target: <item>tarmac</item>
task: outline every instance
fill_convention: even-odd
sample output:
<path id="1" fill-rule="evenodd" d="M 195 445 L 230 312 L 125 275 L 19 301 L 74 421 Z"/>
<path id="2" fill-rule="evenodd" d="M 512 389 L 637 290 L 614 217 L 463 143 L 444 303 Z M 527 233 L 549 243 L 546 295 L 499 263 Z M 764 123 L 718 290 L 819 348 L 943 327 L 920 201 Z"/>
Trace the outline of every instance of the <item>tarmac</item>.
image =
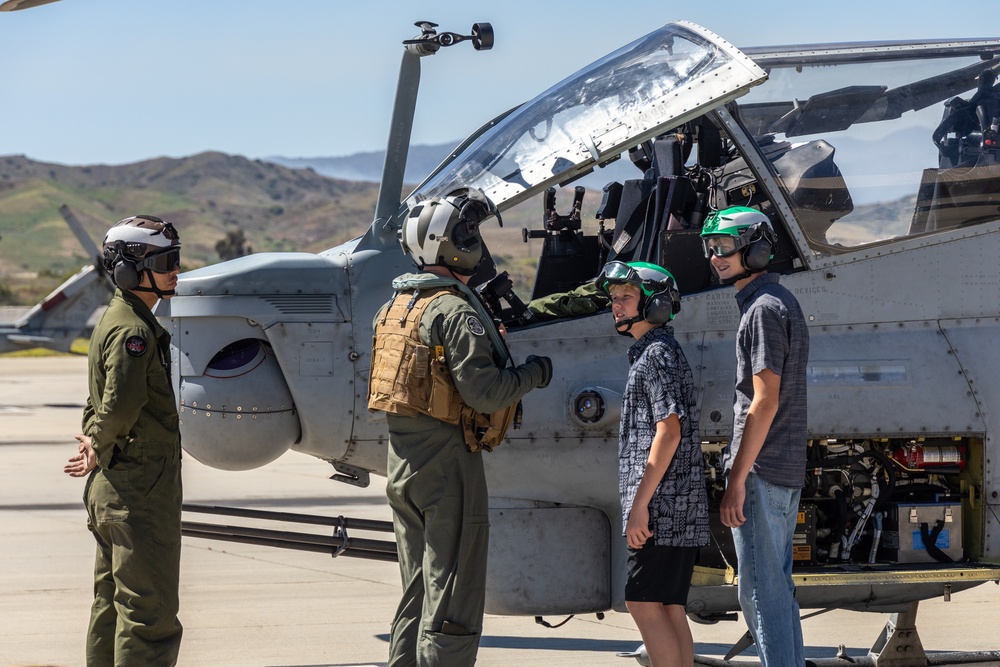
<path id="1" fill-rule="evenodd" d="M 84 641 L 92 593 L 94 542 L 86 528 L 82 501 L 83 481 L 62 474 L 63 463 L 73 453 L 86 391 L 86 359 L 74 356 L 0 359 L 0 667 L 45 666 L 71 667 L 84 664 Z M 185 628 L 179 664 L 206 667 L 356 667 L 385 665 L 389 625 L 400 595 L 399 574 L 394 563 L 184 537 L 182 552 L 181 620 Z M 384 479 L 376 477 L 365 490 L 328 480 L 334 471 L 327 463 L 292 451 L 271 464 L 252 471 L 230 472 L 211 469 L 186 456 L 183 465 L 185 502 L 381 520 L 391 519 L 384 497 Z M 633 651 L 642 641 L 627 613 L 609 612 L 600 620 L 594 614 L 578 617 L 555 629 L 544 628 L 529 617 L 487 616 L 477 665 L 630 666 L 638 663 L 615 653 Z M 994 583 L 988 583 L 943 600 L 921 602 L 916 624 L 927 653 L 1000 650 L 1000 592 Z M 808 658 L 834 658 L 840 644 L 851 657 L 865 657 L 888 619 L 888 614 L 834 611 L 802 621 Z M 719 660 L 746 631 L 741 620 L 713 625 L 692 625 L 696 653 Z M 734 665 L 755 664 L 752 649 L 733 660 Z M 562 618 L 544 619 L 555 626 Z"/>

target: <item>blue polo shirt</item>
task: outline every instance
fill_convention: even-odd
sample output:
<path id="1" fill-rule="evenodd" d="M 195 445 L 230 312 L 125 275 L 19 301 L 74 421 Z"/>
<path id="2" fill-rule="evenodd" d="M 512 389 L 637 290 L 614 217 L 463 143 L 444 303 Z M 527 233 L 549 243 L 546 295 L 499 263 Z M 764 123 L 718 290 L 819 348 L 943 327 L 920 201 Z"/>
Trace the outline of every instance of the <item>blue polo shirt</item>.
<path id="1" fill-rule="evenodd" d="M 734 409 L 734 431 L 724 459 L 725 471 L 730 469 L 740 446 L 747 412 L 753 397 L 753 376 L 766 368 L 781 376 L 778 408 L 762 448 L 753 466 L 753 472 L 769 483 L 790 488 L 800 488 L 804 481 L 807 441 L 807 395 L 806 372 L 809 350 L 809 335 L 804 316 L 795 297 L 781 285 L 777 274 L 764 273 L 735 294 L 741 314 L 737 337 L 737 367 Z"/>

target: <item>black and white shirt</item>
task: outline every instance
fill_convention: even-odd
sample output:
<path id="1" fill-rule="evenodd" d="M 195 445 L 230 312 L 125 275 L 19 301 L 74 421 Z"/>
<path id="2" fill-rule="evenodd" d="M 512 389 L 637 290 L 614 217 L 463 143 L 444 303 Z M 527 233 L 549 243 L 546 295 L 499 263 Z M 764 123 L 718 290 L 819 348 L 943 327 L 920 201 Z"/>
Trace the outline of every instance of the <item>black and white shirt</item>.
<path id="1" fill-rule="evenodd" d="M 681 439 L 675 454 L 649 505 L 650 522 L 655 544 L 659 546 L 700 547 L 709 544 L 708 504 L 698 422 L 699 415 L 691 370 L 670 326 L 660 326 L 646 333 L 629 349 L 630 371 L 624 394 L 620 426 L 619 465 L 619 482 L 623 519 L 623 532 L 647 464 L 657 423 L 673 414 L 678 415 L 681 425 Z"/>

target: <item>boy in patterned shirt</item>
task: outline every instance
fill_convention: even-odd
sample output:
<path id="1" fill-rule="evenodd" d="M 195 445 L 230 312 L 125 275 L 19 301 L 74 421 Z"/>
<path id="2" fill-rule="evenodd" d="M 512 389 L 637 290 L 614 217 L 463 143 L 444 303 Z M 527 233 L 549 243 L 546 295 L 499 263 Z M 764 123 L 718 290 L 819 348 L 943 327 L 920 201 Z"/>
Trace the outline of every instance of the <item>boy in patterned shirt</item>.
<path id="1" fill-rule="evenodd" d="M 628 575 L 625 590 L 626 604 L 640 632 L 652 667 L 693 665 L 694 648 L 685 608 L 698 548 L 709 545 L 709 529 L 707 499 L 693 379 L 689 365 L 668 323 L 679 310 L 680 304 L 675 280 L 667 270 L 653 264 L 612 262 L 606 265 L 597 281 L 598 288 L 610 296 L 616 331 L 637 340 L 629 350 L 630 370 L 624 394 L 620 425 L 619 476 L 624 535 L 628 545 Z"/>

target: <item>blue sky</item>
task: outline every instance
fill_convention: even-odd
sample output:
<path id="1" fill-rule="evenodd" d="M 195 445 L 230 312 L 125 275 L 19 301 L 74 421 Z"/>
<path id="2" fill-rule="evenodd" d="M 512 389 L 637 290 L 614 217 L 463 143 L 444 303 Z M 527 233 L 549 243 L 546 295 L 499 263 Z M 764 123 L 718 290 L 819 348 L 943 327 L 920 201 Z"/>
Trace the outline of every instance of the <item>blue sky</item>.
<path id="1" fill-rule="evenodd" d="M 254 158 L 275 155 L 291 157 L 336 156 L 384 148 L 404 40 L 418 34 L 413 22 L 423 19 L 441 24 L 439 30 L 466 33 L 476 20 L 493 23 L 497 46 L 490 52 L 477 52 L 464 43 L 422 60 L 423 72 L 413 137 L 414 143 L 442 143 L 461 139 L 491 117 L 536 94 L 595 59 L 671 20 L 687 19 L 709 28 L 738 46 L 892 39 L 931 39 L 1000 36 L 1000 24 L 983 19 L 995 14 L 995 0 L 948 3 L 919 1 L 903 3 L 847 0 L 819 5 L 805 1 L 769 0 L 753 3 L 674 3 L 640 0 L 550 2 L 517 0 L 489 3 L 425 0 L 342 2 L 338 0 L 65 0 L 37 8 L 0 15 L 0 155 L 23 154 L 38 160 L 71 164 L 122 164 L 160 156 L 180 157 L 212 149 Z"/>

